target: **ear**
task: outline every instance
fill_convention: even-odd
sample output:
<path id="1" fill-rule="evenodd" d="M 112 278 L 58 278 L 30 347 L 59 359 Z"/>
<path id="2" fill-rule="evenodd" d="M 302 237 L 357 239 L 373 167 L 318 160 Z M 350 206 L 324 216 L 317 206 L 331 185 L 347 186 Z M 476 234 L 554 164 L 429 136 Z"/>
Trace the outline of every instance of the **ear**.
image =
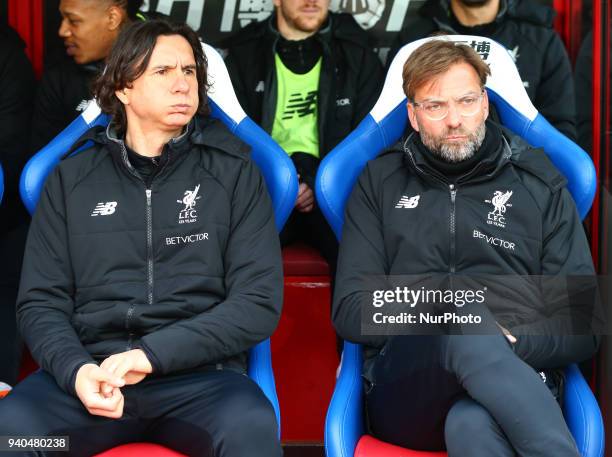
<path id="1" fill-rule="evenodd" d="M 125 105 L 129 105 L 130 103 L 130 99 L 129 94 L 130 89 L 129 88 L 125 88 L 120 90 L 115 91 L 115 94 L 118 99 Z"/>
<path id="2" fill-rule="evenodd" d="M 273 0 L 273 3 L 276 8 L 279 8 L 281 5 L 281 0 Z"/>
<path id="3" fill-rule="evenodd" d="M 489 105 L 488 94 L 485 88 L 483 96 L 483 101 L 484 119 L 485 121 L 488 117 L 489 113 Z"/>
<path id="4" fill-rule="evenodd" d="M 108 16 L 108 27 L 110 31 L 117 31 L 126 20 L 127 16 L 126 12 L 121 8 L 115 5 L 109 7 L 107 12 Z"/>
<path id="5" fill-rule="evenodd" d="M 408 119 L 413 129 L 417 132 L 419 132 L 419 128 L 418 123 L 416 118 L 416 114 L 414 106 L 412 103 L 408 102 L 407 103 Z"/>

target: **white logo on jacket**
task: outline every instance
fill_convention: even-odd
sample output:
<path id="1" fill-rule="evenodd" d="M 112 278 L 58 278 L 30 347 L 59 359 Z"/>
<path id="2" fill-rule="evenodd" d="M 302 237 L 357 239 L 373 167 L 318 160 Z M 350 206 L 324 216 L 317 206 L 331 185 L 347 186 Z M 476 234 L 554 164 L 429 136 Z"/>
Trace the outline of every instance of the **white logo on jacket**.
<path id="1" fill-rule="evenodd" d="M 92 217 L 97 216 L 106 216 L 114 214 L 117 206 L 117 202 L 113 201 L 111 202 L 99 202 L 94 209 L 91 214 Z"/>
<path id="2" fill-rule="evenodd" d="M 80 112 L 85 111 L 85 110 L 93 100 L 94 99 L 82 99 L 79 104 L 75 107 L 75 111 Z"/>
<path id="3" fill-rule="evenodd" d="M 420 199 L 420 195 L 415 195 L 417 196 L 410 197 L 406 196 L 402 196 L 398 202 L 395 207 L 397 209 L 409 209 L 416 208 L 418 205 Z"/>
<path id="4" fill-rule="evenodd" d="M 197 212 L 195 208 L 197 201 L 202 197 L 198 195 L 200 184 L 199 184 L 192 190 L 186 190 L 182 199 L 178 200 L 177 199 L 177 203 L 184 204 L 184 208 L 179 212 L 179 216 L 178 223 L 181 224 L 188 223 L 192 223 L 197 221 Z"/>
<path id="5" fill-rule="evenodd" d="M 487 216 L 487 224 L 496 226 L 501 228 L 505 228 L 506 223 L 504 215 L 507 207 L 512 207 L 512 204 L 508 203 L 508 201 L 512 195 L 514 191 L 495 191 L 493 197 L 489 200 L 485 200 L 485 203 L 491 203 L 494 207 L 493 211 L 489 212 Z"/>
<path id="6" fill-rule="evenodd" d="M 516 64 L 517 60 L 519 57 L 520 56 L 519 51 L 519 45 L 516 45 L 512 50 L 508 49 L 508 52 L 514 63 Z"/>

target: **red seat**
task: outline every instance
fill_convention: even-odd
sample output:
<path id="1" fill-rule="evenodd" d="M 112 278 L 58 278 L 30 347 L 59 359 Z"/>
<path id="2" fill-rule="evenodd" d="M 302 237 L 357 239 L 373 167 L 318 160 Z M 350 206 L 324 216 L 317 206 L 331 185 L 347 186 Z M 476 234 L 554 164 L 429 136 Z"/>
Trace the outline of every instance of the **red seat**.
<path id="1" fill-rule="evenodd" d="M 303 243 L 296 243 L 283 248 L 283 260 L 284 276 L 324 276 L 329 275 L 329 268 L 327 263 L 317 250 Z"/>
<path id="2" fill-rule="evenodd" d="M 185 457 L 185 455 L 156 444 L 148 443 L 131 443 L 129 444 L 121 445 L 96 455 L 96 457 L 132 457 L 136 456 L 157 457 Z"/>
<path id="3" fill-rule="evenodd" d="M 326 406 L 329 402 L 335 381 L 335 371 L 339 362 L 336 350 L 335 334 L 332 327 L 330 317 L 330 287 L 328 266 L 317 250 L 303 243 L 295 243 L 283 249 L 284 284 L 284 303 L 280 323 L 271 339 L 272 347 L 272 354 L 277 390 L 281 411 L 281 427 L 283 443 L 322 443 Z"/>
<path id="4" fill-rule="evenodd" d="M 354 457 L 370 457 L 374 456 L 379 457 L 447 457 L 447 452 L 439 452 L 417 451 L 406 449 L 380 441 L 373 437 L 368 435 L 363 435 L 356 446 Z"/>

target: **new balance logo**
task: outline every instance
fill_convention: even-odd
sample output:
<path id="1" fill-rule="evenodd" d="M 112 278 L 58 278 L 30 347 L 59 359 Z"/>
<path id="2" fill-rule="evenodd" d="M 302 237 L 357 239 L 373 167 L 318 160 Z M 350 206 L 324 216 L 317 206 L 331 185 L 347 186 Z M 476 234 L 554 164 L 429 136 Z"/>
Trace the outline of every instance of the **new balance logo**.
<path id="1" fill-rule="evenodd" d="M 403 196 L 402 196 L 398 202 L 395 207 L 397 209 L 409 209 L 416 208 L 418 205 L 420 199 L 420 195 L 419 195 L 411 197 Z"/>
<path id="2" fill-rule="evenodd" d="M 291 119 L 295 117 L 301 118 L 306 116 L 315 114 L 317 105 L 317 91 L 311 91 L 304 95 L 297 93 L 292 94 L 282 114 L 282 119 L 285 120 Z"/>
<path id="3" fill-rule="evenodd" d="M 99 202 L 91 214 L 91 216 L 105 216 L 113 214 L 116 210 L 117 202 Z"/>
<path id="4" fill-rule="evenodd" d="M 85 110 L 88 106 L 92 100 L 93 99 L 86 100 L 88 99 L 84 99 L 76 106 L 75 111 L 80 112 L 85 111 Z"/>

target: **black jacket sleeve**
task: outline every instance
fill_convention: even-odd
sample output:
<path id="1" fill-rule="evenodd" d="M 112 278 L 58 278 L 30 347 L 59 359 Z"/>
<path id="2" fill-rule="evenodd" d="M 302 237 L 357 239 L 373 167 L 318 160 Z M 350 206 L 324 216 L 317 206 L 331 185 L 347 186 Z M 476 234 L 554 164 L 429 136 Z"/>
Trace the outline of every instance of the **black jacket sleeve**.
<path id="1" fill-rule="evenodd" d="M 19 329 L 36 362 L 45 370 L 52 374 L 60 387 L 68 393 L 75 395 L 74 385 L 76 373 L 79 367 L 86 363 L 95 363 L 80 341 L 71 323 L 71 318 L 74 311 L 74 278 L 69 249 L 64 194 L 62 187 L 60 174 L 57 167 L 49 177 L 42 193 L 30 227 L 24 258 L 17 308 L 17 318 Z"/>
<path id="2" fill-rule="evenodd" d="M 364 51 L 363 63 L 359 72 L 358 87 L 356 94 L 356 108 L 354 116 L 354 121 L 352 127 L 355 128 L 371 110 L 380 95 L 384 82 L 385 74 L 379 58 L 373 51 L 368 49 Z"/>
<path id="3" fill-rule="evenodd" d="M 32 118 L 32 125 L 30 143 L 30 149 L 32 153 L 36 153 L 47 144 L 80 114 L 74 110 L 81 99 L 87 100 L 91 98 L 88 88 L 89 80 L 72 68 L 72 64 L 66 62 L 65 66 L 60 65 L 50 68 L 43 73 L 42 79 L 37 90 Z"/>
<path id="4" fill-rule="evenodd" d="M 224 255 L 226 298 L 212 309 L 188 319 L 178 321 L 143 337 L 141 341 L 141 346 L 150 359 L 155 371 L 162 374 L 183 370 L 218 361 L 243 352 L 269 337 L 277 326 L 282 306 L 283 279 L 279 237 L 275 227 L 271 202 L 259 171 L 249 159 L 244 163 L 231 197 L 232 202 L 230 236 Z"/>
<path id="5" fill-rule="evenodd" d="M 537 88 L 534 104 L 538 110 L 553 126 L 574 141 L 576 140 L 576 112 L 574 83 L 569 58 L 560 37 L 552 31 L 550 40 L 545 51 L 542 55 L 542 77 Z"/>
<path id="6" fill-rule="evenodd" d="M 374 191 L 376 187 L 371 180 L 369 167 L 366 167 L 355 186 L 347 204 L 341 244 L 340 245 L 338 264 L 332 311 L 333 323 L 340 337 L 351 342 L 363 344 L 374 347 L 382 347 L 387 338 L 383 335 L 363 335 L 361 329 L 361 307 L 372 302 L 373 291 L 371 278 L 388 275 L 388 262 L 385 252 L 379 204 Z"/>
<path id="7" fill-rule="evenodd" d="M 237 60 L 240 56 L 240 53 L 231 53 L 232 49 L 230 48 L 224 61 L 226 66 L 238 101 L 249 117 L 254 118 L 252 111 L 250 108 L 249 99 L 247 96 L 244 82 L 241 76 L 242 74 L 241 69 L 242 67 Z"/>
<path id="8" fill-rule="evenodd" d="M 571 195 L 565 188 L 554 194 L 544 214 L 543 225 L 544 244 L 541 258 L 544 283 L 542 293 L 545 308 L 553 312 L 537 321 L 517 326 L 509 329 L 517 338 L 515 349 L 517 354 L 531 366 L 541 369 L 560 367 L 587 359 L 594 354 L 598 345 L 594 318 L 597 318 L 597 287 L 595 274 L 588 244 L 581 222 Z"/>

